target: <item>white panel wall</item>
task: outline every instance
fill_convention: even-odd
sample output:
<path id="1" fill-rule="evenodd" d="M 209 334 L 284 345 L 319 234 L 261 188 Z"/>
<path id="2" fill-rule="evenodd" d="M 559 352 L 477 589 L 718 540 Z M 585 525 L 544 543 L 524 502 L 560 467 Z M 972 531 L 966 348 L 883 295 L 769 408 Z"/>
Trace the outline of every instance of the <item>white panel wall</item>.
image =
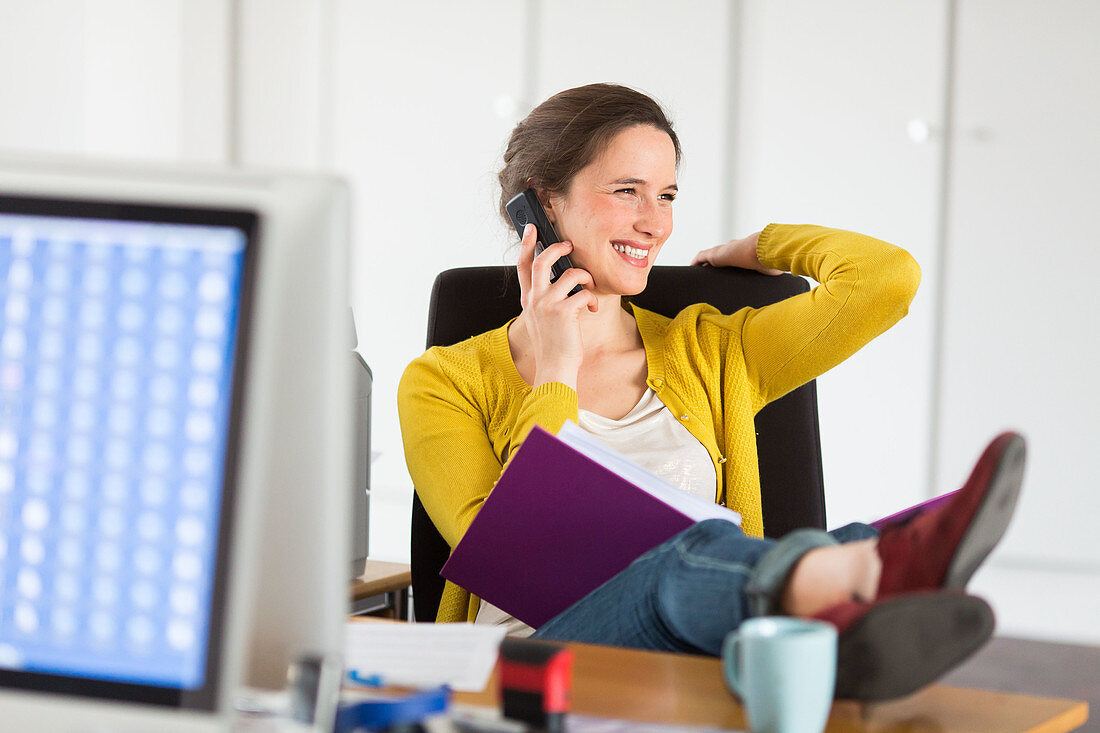
<path id="1" fill-rule="evenodd" d="M 429 287 L 436 272 L 451 266 L 504 262 L 513 237 L 497 217 L 495 175 L 510 126 L 535 102 L 560 88 L 596 80 L 616 80 L 653 93 L 670 109 L 685 146 L 676 229 L 663 261 L 684 263 L 696 250 L 777 220 L 818 222 L 865 231 L 908 248 L 923 265 L 924 283 L 908 319 L 820 381 L 829 512 L 833 522 L 870 518 L 959 483 L 985 438 L 1005 424 L 1022 425 L 1032 442 L 1032 461 L 1020 517 L 975 588 L 993 598 L 1005 633 L 1097 641 L 1092 622 L 1100 613 L 1100 559 L 1089 528 L 1099 512 L 1100 464 L 1093 455 L 1100 342 L 1095 338 L 1097 237 L 1087 218 L 1100 192 L 1100 99 L 1093 79 L 1100 22 L 1094 2 L 960 0 L 958 78 L 945 262 L 937 262 L 937 225 L 941 212 L 947 1 L 692 0 L 683 3 L 559 0 L 386 3 L 374 0 L 0 0 L 0 138 L 0 148 L 337 170 L 355 187 L 355 243 L 350 272 L 361 350 L 375 372 L 373 548 L 378 557 L 407 558 L 409 483 L 396 426 L 395 385 L 405 364 L 422 351 Z M 934 315 L 941 266 L 945 272 L 941 421 L 932 426 Z M 907 136 L 914 119 L 932 131 L 923 144 Z M 929 469 L 933 434 L 941 461 L 934 476 Z M 1055 627 L 1050 607 L 1064 608 Z"/>
<path id="2" fill-rule="evenodd" d="M 664 0 L 606 0 L 595 4 L 586 0 L 556 0 L 539 3 L 536 103 L 560 90 L 589 83 L 611 81 L 642 90 L 659 100 L 671 117 L 684 152 L 678 177 L 679 193 L 674 208 L 674 231 L 660 254 L 660 264 L 686 265 L 697 252 L 741 235 L 729 229 L 729 177 L 728 164 L 730 116 L 729 50 L 732 10 L 737 6 L 724 0 L 692 0 L 671 5 Z"/>
<path id="3" fill-rule="evenodd" d="M 179 62 L 180 74 L 176 145 L 181 159 L 212 164 L 231 162 L 232 123 L 231 96 L 234 89 L 235 59 L 231 54 L 232 43 L 231 0 L 184 0 L 179 6 Z"/>
<path id="4" fill-rule="evenodd" d="M 228 0 L 47 0 L 31 3 L 6 0 L 0 3 L 0 69 L 0 97 L 5 101 L 0 120 L 0 149 L 131 158 L 221 162 L 225 160 Z"/>
<path id="5" fill-rule="evenodd" d="M 85 150 L 110 157 L 175 158 L 179 156 L 179 115 L 181 99 L 180 8 L 178 3 L 158 2 L 150 3 L 143 0 L 99 0 L 87 8 L 84 31 L 84 124 Z"/>
<path id="6" fill-rule="evenodd" d="M 941 477 L 964 472 L 985 436 L 1006 426 L 1017 426 L 1029 439 L 1029 466 L 1018 516 L 989 569 L 976 578 L 976 588 L 995 597 L 1004 630 L 1100 641 L 1100 551 L 1095 528 L 1100 509 L 1100 457 L 1096 417 L 1100 412 L 1100 343 L 1096 323 L 1100 308 L 1100 238 L 1094 217 L 1100 197 L 1100 89 L 1095 75 L 1100 66 L 1100 5 L 1086 0 L 1058 2 L 967 0 L 960 5 L 958 71 L 955 97 L 957 125 L 949 217 L 943 372 L 943 420 L 937 432 L 942 458 Z M 1043 609 L 1057 609 L 1058 626 L 1043 622 Z"/>
<path id="7" fill-rule="evenodd" d="M 406 469 L 397 421 L 396 386 L 406 364 L 424 351 L 430 288 L 437 273 L 452 266 L 501 264 L 512 237 L 497 216 L 495 176 L 506 139 L 515 121 L 503 102 L 524 97 L 523 52 L 524 4 L 505 0 L 454 3 L 438 0 L 407 3 L 349 1 L 338 3 L 336 30 L 333 158 L 336 168 L 352 179 L 354 191 L 354 255 L 351 267 L 353 298 L 361 352 L 374 373 L 372 449 L 381 453 L 372 467 L 371 555 L 385 559 L 407 559 L 412 486 Z"/>
<path id="8" fill-rule="evenodd" d="M 771 221 L 818 224 L 860 231 L 896 244 L 910 251 L 922 266 L 923 282 L 907 318 L 818 381 L 827 508 L 830 526 L 882 517 L 926 496 L 936 279 L 940 140 L 915 143 L 907 132 L 911 119 L 936 127 L 942 123 L 946 3 L 922 0 L 888 3 L 866 0 L 822 3 L 811 0 L 753 0 L 744 3 L 739 53 L 739 126 L 735 162 L 734 206 L 737 230 L 752 231 Z"/>
<path id="9" fill-rule="evenodd" d="M 83 78 L 81 67 L 85 57 L 83 38 L 84 3 L 79 0 L 45 0 L 36 3 L 0 2 L 0 70 L 0 99 L 5 100 L 0 115 L 0 149 L 59 152 L 76 152 L 83 148 Z"/>
<path id="10" fill-rule="evenodd" d="M 331 134 L 328 90 L 331 83 L 331 28 L 328 24 L 333 4 L 327 0 L 238 0 L 238 65 L 235 79 L 237 99 L 237 130 L 226 130 L 232 137 L 238 164 L 263 167 L 313 169 L 327 163 L 328 140 Z"/>

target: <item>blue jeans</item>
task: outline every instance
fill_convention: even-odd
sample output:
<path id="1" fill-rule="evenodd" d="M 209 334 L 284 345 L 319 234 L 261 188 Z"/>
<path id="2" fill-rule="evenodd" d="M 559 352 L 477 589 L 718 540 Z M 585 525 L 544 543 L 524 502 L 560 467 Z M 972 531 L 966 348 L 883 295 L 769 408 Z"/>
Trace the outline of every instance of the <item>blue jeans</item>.
<path id="1" fill-rule="evenodd" d="M 751 616 L 779 614 L 779 602 L 791 570 L 806 552 L 814 548 L 876 537 L 878 532 L 869 525 L 854 523 L 829 532 L 813 529 L 796 530 L 777 541 L 746 536 L 737 525 L 717 518 L 693 525 L 635 560 L 631 565 L 538 629 L 532 638 L 582 642 L 656 650 L 719 655 L 725 635 Z"/>

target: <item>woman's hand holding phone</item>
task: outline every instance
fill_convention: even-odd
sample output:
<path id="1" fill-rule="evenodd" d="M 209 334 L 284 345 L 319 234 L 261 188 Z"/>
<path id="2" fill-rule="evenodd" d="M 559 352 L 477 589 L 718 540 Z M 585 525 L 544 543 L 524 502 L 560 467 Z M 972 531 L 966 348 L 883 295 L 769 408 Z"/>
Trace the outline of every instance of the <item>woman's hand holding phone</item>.
<path id="1" fill-rule="evenodd" d="M 577 285 L 589 285 L 593 283 L 592 276 L 585 270 L 575 267 L 569 269 L 551 284 L 551 266 L 573 249 L 570 242 L 562 242 L 550 245 L 536 255 L 537 232 L 534 225 L 528 224 L 524 229 L 517 268 L 521 291 L 522 318 L 533 352 L 535 363 L 534 386 L 553 381 L 562 382 L 576 390 L 579 370 L 584 354 L 580 324 L 581 314 L 586 311 L 597 312 L 599 302 L 589 289 L 583 289 L 569 297 L 570 291 Z"/>

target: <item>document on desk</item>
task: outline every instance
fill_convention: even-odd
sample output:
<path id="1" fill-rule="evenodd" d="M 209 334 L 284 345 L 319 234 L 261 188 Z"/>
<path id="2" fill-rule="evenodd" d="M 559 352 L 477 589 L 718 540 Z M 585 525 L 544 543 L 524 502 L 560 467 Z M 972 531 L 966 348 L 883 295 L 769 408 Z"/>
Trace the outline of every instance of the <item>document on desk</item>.
<path id="1" fill-rule="evenodd" d="M 651 723 L 622 719 L 570 714 L 567 718 L 567 729 L 572 733 L 748 733 L 743 730 L 737 730 L 679 724 L 657 723 Z"/>
<path id="2" fill-rule="evenodd" d="M 536 629 L 626 567 L 640 555 L 698 521 L 717 517 L 740 525 L 740 514 L 681 490 L 620 455 L 568 420 L 556 437 L 536 426 L 518 449 L 441 571 L 443 576 Z"/>
<path id="3" fill-rule="evenodd" d="M 504 627 L 467 624 L 435 624 L 350 622 L 345 625 L 345 664 L 349 673 L 354 672 L 358 678 L 373 681 L 378 684 L 420 687 L 446 684 L 456 691 L 480 691 L 486 686 L 497 659 L 500 644 L 505 634 Z"/>
<path id="4" fill-rule="evenodd" d="M 566 713 L 565 730 L 569 733 L 748 733 L 742 729 L 728 729 L 684 724 L 648 722 L 625 719 Z M 456 728 L 461 733 L 529 733 L 530 727 L 524 723 L 502 717 L 500 709 L 453 702 L 450 711 L 450 720 L 454 725 L 448 733 Z M 437 733 L 429 726 L 425 726 L 429 733 Z"/>

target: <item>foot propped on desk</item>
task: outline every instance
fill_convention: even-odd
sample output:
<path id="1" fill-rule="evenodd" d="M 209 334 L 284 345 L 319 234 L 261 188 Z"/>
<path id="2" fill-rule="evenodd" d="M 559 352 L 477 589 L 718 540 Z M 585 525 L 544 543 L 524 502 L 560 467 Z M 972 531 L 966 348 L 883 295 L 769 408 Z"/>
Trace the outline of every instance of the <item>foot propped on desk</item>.
<path id="1" fill-rule="evenodd" d="M 873 602 L 853 602 L 830 610 L 818 617 L 835 625 L 838 630 L 836 698 L 868 701 L 887 700 L 908 695 L 935 681 L 979 649 L 992 635 L 994 623 L 992 609 L 981 599 L 959 593 L 941 591 L 906 595 Z"/>

